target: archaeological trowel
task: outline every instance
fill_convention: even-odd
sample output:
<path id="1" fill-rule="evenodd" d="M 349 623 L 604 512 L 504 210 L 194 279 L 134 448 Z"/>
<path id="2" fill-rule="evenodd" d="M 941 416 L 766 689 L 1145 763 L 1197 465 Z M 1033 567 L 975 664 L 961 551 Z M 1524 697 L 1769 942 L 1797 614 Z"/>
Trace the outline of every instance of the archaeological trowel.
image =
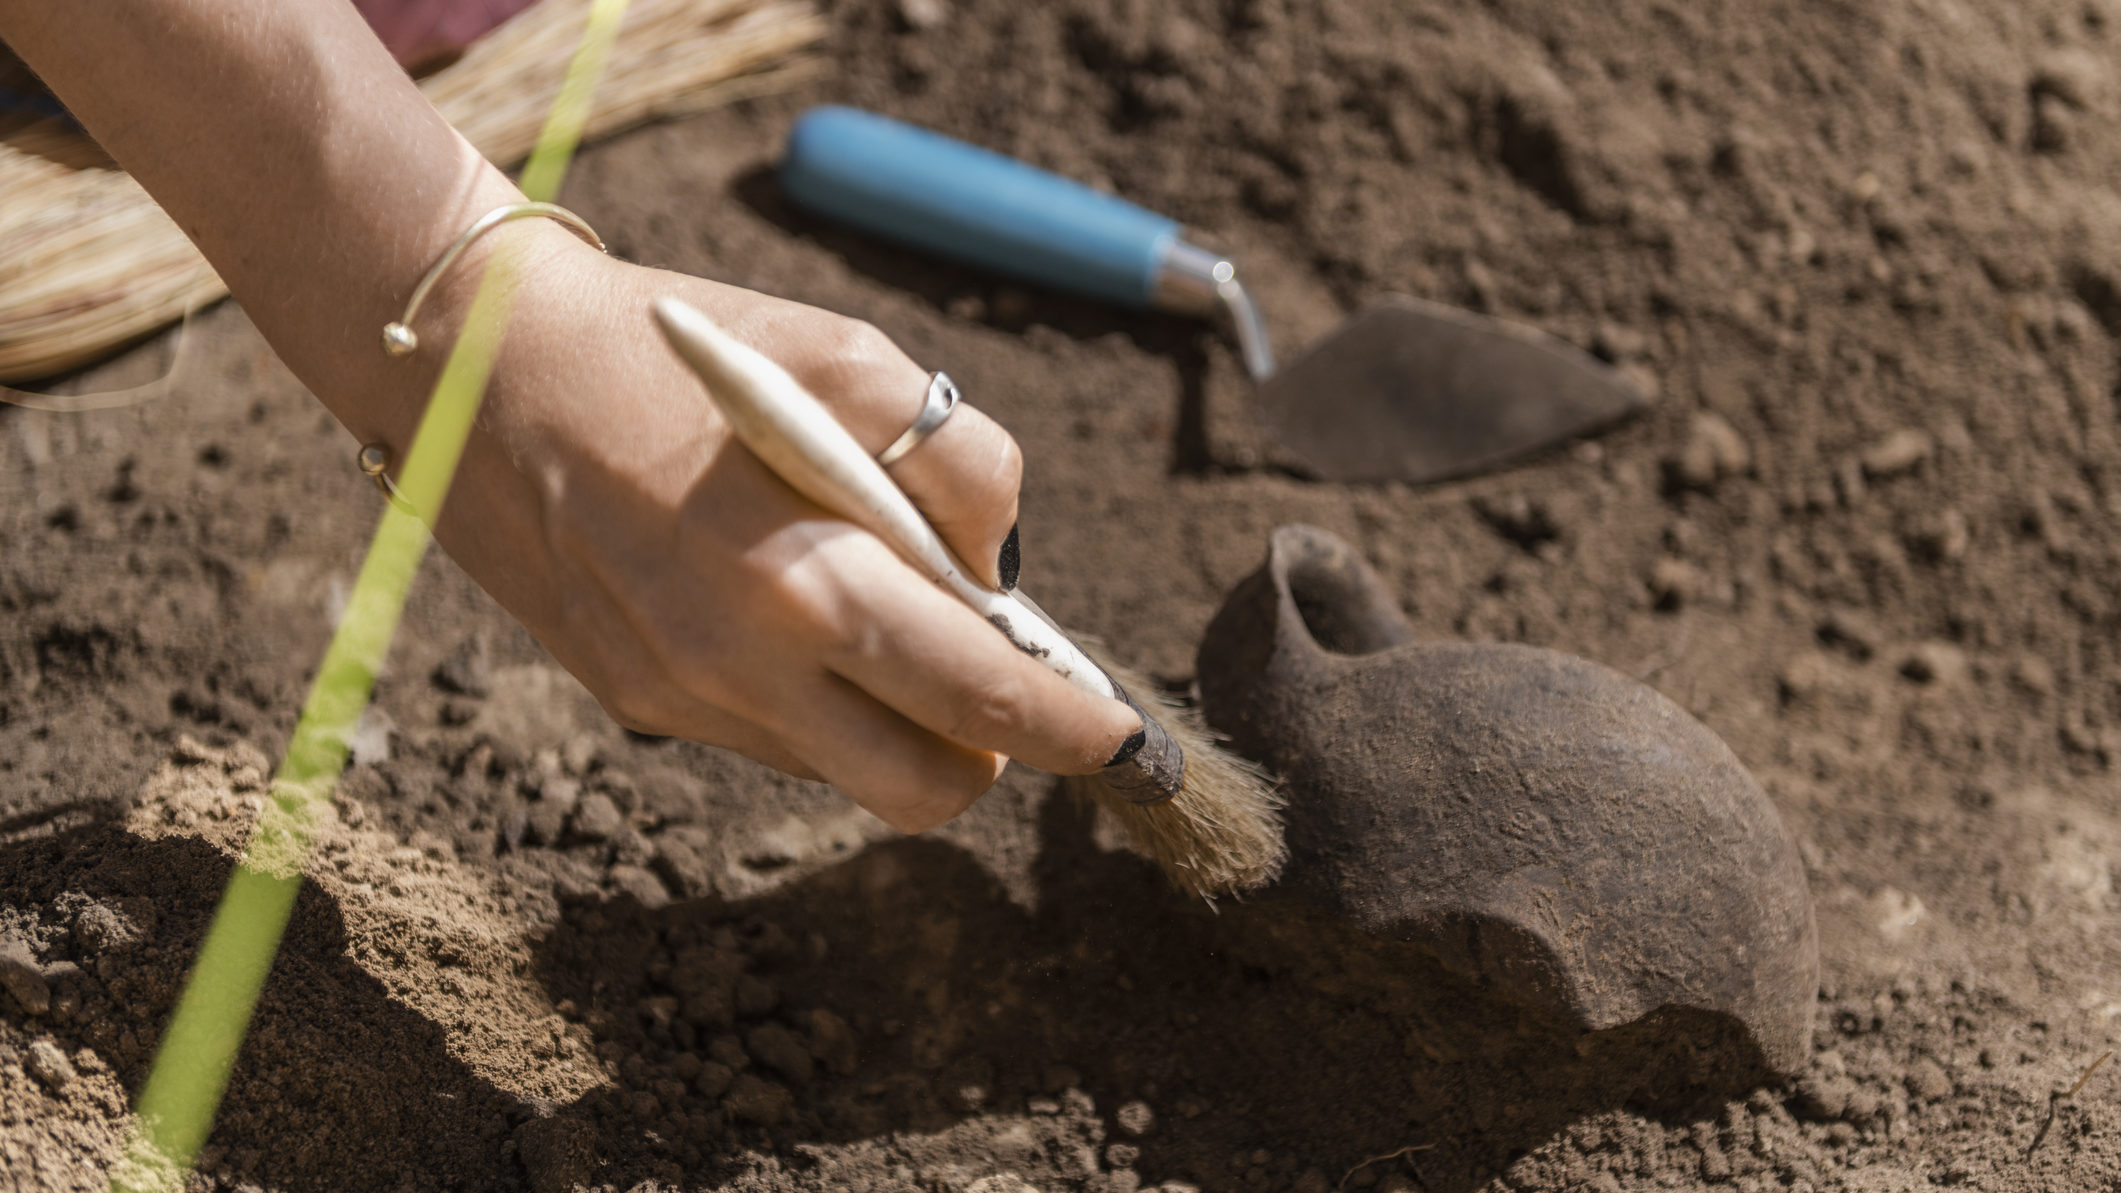
<path id="1" fill-rule="evenodd" d="M 869 112 L 830 105 L 810 110 L 793 126 L 779 174 L 783 190 L 800 206 L 886 238 L 1020 278 L 1124 306 L 1228 315 L 1257 393 L 1266 428 L 1293 465 L 1330 481 L 1432 481 L 1477 472 L 1598 429 L 1643 407 L 1645 395 L 1596 358 L 1537 330 L 1418 299 L 1393 295 L 1374 302 L 1287 364 L 1278 367 L 1262 316 L 1228 259 L 1185 241 L 1177 223 L 1108 194 L 998 154 Z"/>

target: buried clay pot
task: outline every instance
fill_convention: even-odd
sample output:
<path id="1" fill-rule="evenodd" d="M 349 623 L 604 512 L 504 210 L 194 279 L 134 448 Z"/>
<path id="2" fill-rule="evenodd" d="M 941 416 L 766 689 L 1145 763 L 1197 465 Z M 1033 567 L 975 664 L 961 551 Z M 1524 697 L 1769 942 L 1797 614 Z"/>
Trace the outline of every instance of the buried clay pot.
<path id="1" fill-rule="evenodd" d="M 1197 660 L 1202 703 L 1210 724 L 1286 781 L 1289 861 L 1281 889 L 1372 938 L 1416 945 L 1459 976 L 1513 1003 L 1584 1030 L 1604 1031 L 1668 1009 L 1727 1017 L 1742 1027 L 1768 1068 L 1788 1074 L 1806 1063 L 1818 971 L 1816 930 L 1803 870 L 1790 835 L 1761 789 L 1717 736 L 1654 690 L 1598 664 L 1554 651 L 1509 644 L 1417 643 L 1392 594 L 1350 545 L 1320 529 L 1290 525 L 1274 532 L 1266 564 L 1234 590 L 1209 627 Z"/>

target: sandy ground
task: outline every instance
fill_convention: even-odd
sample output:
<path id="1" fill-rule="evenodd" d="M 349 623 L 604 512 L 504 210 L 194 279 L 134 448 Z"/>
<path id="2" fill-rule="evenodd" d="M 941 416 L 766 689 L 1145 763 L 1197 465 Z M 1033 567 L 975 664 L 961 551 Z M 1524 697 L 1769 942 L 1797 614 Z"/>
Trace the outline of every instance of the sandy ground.
<path id="1" fill-rule="evenodd" d="M 2121 7 L 2099 0 L 1542 4 L 1429 0 L 905 0 L 834 5 L 830 71 L 801 94 L 638 132 L 584 154 L 565 195 L 623 254 L 859 314 L 955 377 L 1026 446 L 1025 586 L 1169 686 L 1188 682 L 1201 629 L 1280 523 L 1315 522 L 1361 546 L 1427 639 L 1524 642 L 1585 655 L 1652 684 L 1730 742 L 1798 837 L 1819 917 L 1823 968 L 1811 1061 L 1797 1078 L 1686 1105 L 1591 1081 L 1427 970 L 1379 975 L 1324 939 L 1291 938 L 1264 908 L 1188 906 L 1036 775 L 1018 772 L 957 824 L 899 840 L 834 794 L 691 745 L 628 738 L 445 559 L 428 565 L 195 1187 L 206 1189 L 471 1189 L 1296 1190 L 2083 1190 L 2121 1186 L 2115 1064 L 2059 1098 L 2121 1034 L 2121 862 L 2117 381 Z M 346 437 L 275 361 L 238 309 L 207 314 L 180 398 L 83 419 L 0 411 L 0 1187 L 98 1189 L 145 1065 L 377 513 Z M 1652 413 L 1609 435 L 1490 477 L 1428 488 L 1313 485 L 1271 468 L 1231 346 L 1209 327 L 1060 300 L 863 242 L 790 211 L 768 173 L 789 120 L 824 99 L 874 106 L 1031 159 L 1166 210 L 1245 264 L 1287 352 L 1375 293 L 1404 291 L 1521 318 L 1615 360 L 1659 391 Z M 153 346 L 80 381 L 107 386 L 153 372 Z"/>

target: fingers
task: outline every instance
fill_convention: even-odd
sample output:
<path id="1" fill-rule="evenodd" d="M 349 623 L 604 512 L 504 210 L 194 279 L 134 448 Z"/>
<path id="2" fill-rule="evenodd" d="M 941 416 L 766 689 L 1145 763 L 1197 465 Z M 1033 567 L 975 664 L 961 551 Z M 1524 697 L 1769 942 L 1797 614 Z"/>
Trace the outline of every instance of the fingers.
<path id="1" fill-rule="evenodd" d="M 587 686 L 605 712 L 618 724 L 637 733 L 684 738 L 732 750 L 764 765 L 802 779 L 819 780 L 822 776 L 770 731 L 751 720 L 704 701 L 684 690 L 648 647 L 647 625 L 630 615 L 593 568 L 574 574 L 568 620 L 575 635 L 552 632 L 553 627 L 532 627 L 539 638 L 548 643 L 556 658 Z M 585 653 L 577 648 L 585 641 L 597 643 L 602 649 Z"/>
<path id="2" fill-rule="evenodd" d="M 1015 521 L 1024 461 L 1018 444 L 997 422 L 968 403 L 960 402 L 943 424 L 888 469 L 893 478 L 978 580 L 991 587 L 1000 585 L 999 555 Z M 916 365 L 888 337 L 867 322 L 841 321 L 827 362 L 798 372 L 798 378 L 835 409 L 847 429 L 874 456 L 911 426 L 924 408 L 932 374 Z"/>
<path id="3" fill-rule="evenodd" d="M 867 810 L 903 832 L 920 832 L 944 823 L 964 811 L 999 778 L 1008 760 L 994 753 L 964 748 L 925 730 L 836 675 L 820 672 L 795 688 L 792 703 L 768 719 L 787 744 L 828 781 Z"/>
<path id="4" fill-rule="evenodd" d="M 837 620 L 848 628 L 823 657 L 828 667 L 919 726 L 962 747 L 997 752 L 1057 774 L 1084 774 L 1100 769 L 1127 738 L 1141 728 L 1139 716 L 1118 701 L 1088 694 L 1021 652 L 971 610 L 900 563 L 881 543 L 867 535 L 846 535 L 820 547 L 833 571 L 850 580 Z"/>
<path id="5" fill-rule="evenodd" d="M 1001 587 L 1000 556 L 1017 518 L 1024 457 L 1015 441 L 997 422 L 970 405 L 961 402 L 949 419 L 918 446 L 891 466 L 889 473 L 978 580 L 990 587 Z"/>
<path id="6" fill-rule="evenodd" d="M 683 279 L 688 298 L 738 338 L 781 363 L 800 383 L 827 404 L 856 440 L 874 456 L 910 427 L 924 405 L 931 373 L 913 362 L 889 337 L 871 324 L 698 279 Z M 1017 443 L 997 422 L 964 401 L 939 428 L 888 471 L 977 579 L 992 587 L 1002 582 L 998 559 L 1015 521 L 1024 461 Z"/>
<path id="7" fill-rule="evenodd" d="M 938 591 L 872 537 L 816 509 L 784 489 L 753 458 L 738 455 L 713 468 L 698 507 L 698 532 L 664 557 L 656 575 L 689 575 L 705 581 L 707 592 L 731 584 L 703 602 L 700 585 L 645 584 L 632 568 L 609 569 L 624 556 L 600 555 L 590 567 L 599 599 L 581 602 L 570 619 L 613 649 L 619 665 L 579 669 L 616 719 L 632 728 L 720 745 L 800 777 L 823 779 L 901 831 L 918 832 L 956 816 L 995 782 L 1007 760 L 988 750 L 963 747 L 925 729 L 827 669 L 821 660 L 827 646 L 852 622 L 846 592 L 876 582 Z M 867 574 L 854 575 L 829 566 L 838 543 L 865 543 Z M 974 618 L 974 630 L 999 637 Z"/>
<path id="8" fill-rule="evenodd" d="M 678 737 L 734 751 L 754 761 L 797 778 L 818 781 L 825 777 L 771 732 L 752 722 L 674 693 L 654 716 L 634 716 L 628 708 L 600 695 L 599 702 L 616 723 L 635 732 L 657 736 Z"/>

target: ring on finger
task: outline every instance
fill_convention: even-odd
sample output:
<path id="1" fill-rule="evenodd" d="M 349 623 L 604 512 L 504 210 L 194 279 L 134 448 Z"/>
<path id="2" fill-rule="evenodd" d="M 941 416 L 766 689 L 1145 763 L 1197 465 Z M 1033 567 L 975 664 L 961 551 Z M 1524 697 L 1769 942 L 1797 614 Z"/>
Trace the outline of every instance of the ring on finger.
<path id="1" fill-rule="evenodd" d="M 913 423 L 895 440 L 877 455 L 878 462 L 887 467 L 905 457 L 943 424 L 960 403 L 961 395 L 959 388 L 944 372 L 938 371 L 931 375 L 922 406 Z"/>

